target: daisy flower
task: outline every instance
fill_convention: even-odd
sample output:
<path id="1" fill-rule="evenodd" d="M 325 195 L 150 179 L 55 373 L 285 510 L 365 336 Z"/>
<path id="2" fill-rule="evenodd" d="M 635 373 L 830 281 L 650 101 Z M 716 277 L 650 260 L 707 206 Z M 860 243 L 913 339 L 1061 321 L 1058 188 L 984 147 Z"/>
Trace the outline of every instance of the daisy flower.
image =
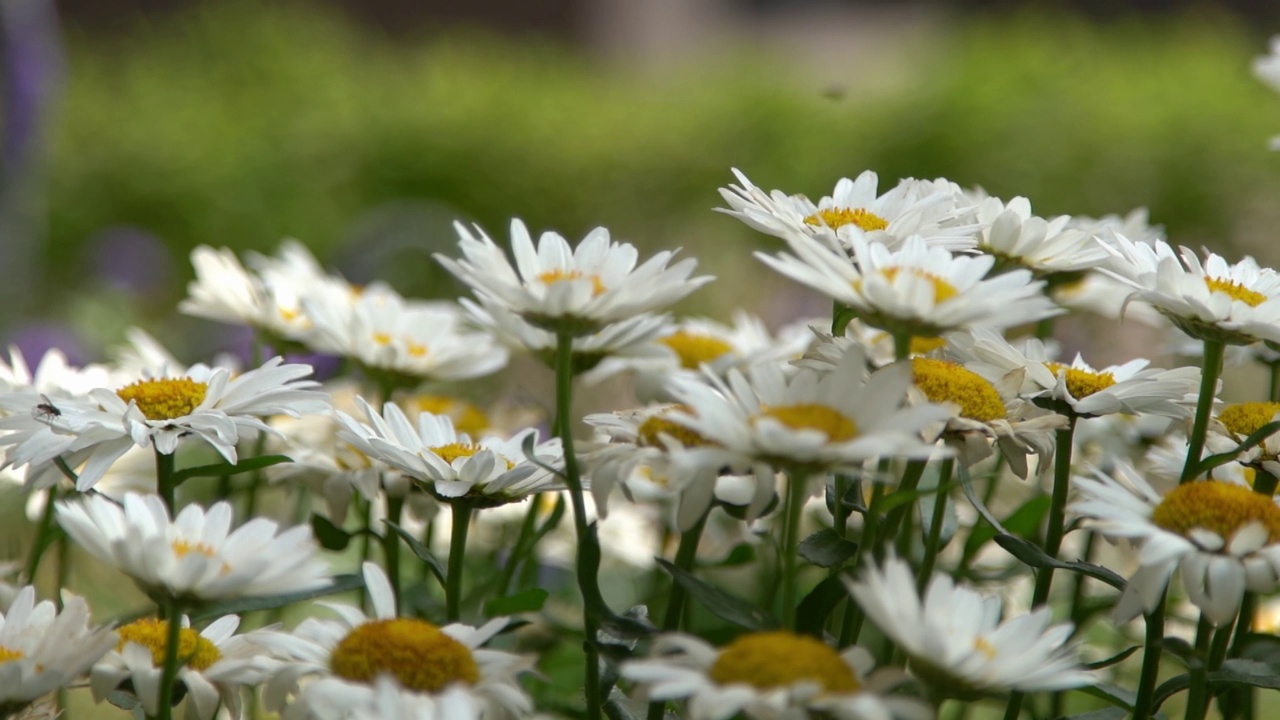
<path id="1" fill-rule="evenodd" d="M 996 268 L 1027 268 L 1039 278 L 1049 278 L 1051 283 L 1093 267 L 1108 259 L 1111 255 L 1092 235 L 1070 226 L 1071 217 L 1065 215 L 1046 220 L 1032 214 L 1030 201 L 1023 197 L 1016 197 L 1006 203 L 997 198 L 988 198 L 978 205 L 977 217 L 982 228 L 977 237 L 977 249 L 996 258 Z"/>
<path id="2" fill-rule="evenodd" d="M 391 676 L 408 705 L 427 697 L 456 708 L 478 707 L 482 717 L 526 717 L 533 711 L 531 700 L 520 687 L 516 676 L 532 667 L 532 660 L 482 646 L 508 626 L 507 618 L 495 618 L 478 628 L 455 623 L 441 628 L 422 620 L 396 617 L 396 599 L 382 570 L 373 563 L 363 563 L 363 574 L 375 617 L 369 618 L 357 607 L 321 603 L 339 615 L 339 620 L 306 619 L 290 634 L 276 634 L 272 646 L 288 660 L 265 685 L 264 702 L 274 712 L 289 704 L 285 717 L 298 719 L 343 717 L 349 708 L 365 708 L 386 690 L 378 687 L 380 677 Z M 450 690 L 464 692 L 467 698 L 448 694 Z"/>
<path id="3" fill-rule="evenodd" d="M 50 432 L 25 425 L 0 438 L 0 445 L 11 446 L 5 464 L 28 467 L 28 474 L 68 453 L 85 462 L 77 482 L 78 491 L 90 489 L 114 463 L 133 446 L 152 447 L 161 454 L 172 455 L 182 438 L 197 438 L 213 447 L 229 463 L 237 461 L 236 443 L 262 432 L 274 432 L 261 418 L 281 413 L 296 417 L 304 413 L 325 411 L 329 407 L 326 395 L 313 389 L 319 383 L 303 379 L 311 373 L 310 365 L 285 363 L 277 356 L 258 368 L 233 376 L 229 369 L 196 365 L 179 374 L 162 374 L 144 378 L 116 390 L 97 388 L 84 397 L 69 400 L 41 413 L 43 403 L 38 395 L 25 397 L 29 410 Z M 12 407 L 12 401 L 0 400 L 5 407 Z M 15 428 L 1 420 L 0 427 Z"/>
<path id="4" fill-rule="evenodd" d="M 720 649 L 696 637 L 680 634 L 662 635 L 654 641 L 652 659 L 623 663 L 621 676 L 639 683 L 650 700 L 686 700 L 689 720 L 723 720 L 738 715 L 766 720 L 785 718 L 800 720 L 829 717 L 853 720 L 884 720 L 890 718 L 932 718 L 927 706 L 915 700 L 886 694 L 896 682 L 891 673 L 867 677 L 873 661 L 865 650 L 854 646 L 841 654 L 818 639 L 785 631 L 746 633 Z"/>
<path id="5" fill-rule="evenodd" d="M 697 261 L 689 258 L 668 266 L 675 254 L 664 250 L 637 267 L 638 251 L 629 243 L 613 243 L 606 228 L 595 228 L 574 249 L 556 232 L 544 232 L 535 246 L 523 222 L 517 219 L 511 222 L 511 243 L 516 265 L 514 269 L 505 254 L 477 225 L 474 234 L 461 223 L 455 224 L 464 258 L 456 260 L 439 254 L 434 255 L 441 264 L 480 296 L 503 306 L 540 328 L 577 336 L 595 333 L 604 326 L 670 305 L 713 279 L 708 276 L 691 278 Z"/>
<path id="6" fill-rule="evenodd" d="M 264 518 L 254 518 L 232 532 L 232 506 L 226 502 L 216 503 L 206 511 L 198 505 L 186 505 L 173 521 L 158 495 L 126 495 L 121 506 L 99 495 L 56 504 L 57 522 L 87 553 L 130 576 L 148 595 L 170 598 L 205 600 L 284 594 L 318 588 L 328 583 L 327 563 L 320 559 L 308 525 L 280 531 L 278 524 Z"/>
<path id="7" fill-rule="evenodd" d="M 1176 251 L 1162 240 L 1150 245 L 1134 242 L 1122 236 L 1115 236 L 1109 243 L 1116 256 L 1105 271 L 1133 288 L 1132 298 L 1148 303 L 1189 335 L 1198 339 L 1234 345 L 1246 345 L 1262 340 L 1280 341 L 1280 276 L 1273 269 L 1260 267 L 1250 256 L 1232 265 L 1216 254 L 1207 252 L 1203 264 L 1195 252 L 1184 246 Z"/>
<path id="8" fill-rule="evenodd" d="M 395 403 L 386 403 L 381 415 L 362 399 L 358 401 L 369 424 L 340 411 L 337 415 L 343 428 L 338 436 L 367 456 L 388 464 L 431 488 L 434 494 L 446 500 L 464 498 L 485 505 L 503 504 L 520 500 L 534 493 L 561 488 L 558 478 L 538 465 L 558 466 L 563 458 L 558 437 L 539 444 L 537 430 L 531 427 L 506 440 L 492 436 L 473 441 L 469 435 L 457 433 L 450 417 L 419 412 L 415 425 Z M 537 465 L 525 457 L 523 446 L 528 438 L 532 439 Z"/>
<path id="9" fill-rule="evenodd" d="M 44 695 L 69 685 L 85 674 L 116 642 L 116 636 L 109 628 L 89 626 L 89 609 L 84 599 L 64 592 L 64 608 L 59 612 L 52 601 L 35 602 L 35 588 L 25 585 L 0 616 L 0 717 L 7 717 L 20 711 Z"/>
<path id="10" fill-rule="evenodd" d="M 1164 493 L 1158 492 L 1130 467 L 1118 464 L 1113 476 L 1077 477 L 1074 481 L 1079 497 L 1067 510 L 1087 520 L 1086 524 L 1107 537 L 1125 539 L 1142 546 L 1138 556 L 1139 568 L 1129 580 L 1115 610 L 1116 622 L 1125 622 L 1156 607 L 1175 569 L 1181 568 L 1183 585 L 1191 602 L 1215 625 L 1227 624 L 1236 616 L 1245 590 L 1267 593 L 1276 589 L 1280 575 L 1280 508 L 1273 499 L 1234 482 L 1207 480 L 1183 483 Z"/>
<path id="11" fill-rule="evenodd" d="M 951 577 L 941 574 L 931 577 L 922 600 L 916 590 L 916 580 L 907 562 L 891 557 L 879 567 L 872 565 L 856 580 L 845 580 L 851 594 L 870 619 L 909 657 L 911 672 L 944 696 L 965 700 L 1010 690 L 1023 692 L 1056 691 L 1092 684 L 1095 676 L 1079 666 L 1074 649 L 1067 644 L 1073 629 L 1071 623 L 1051 626 L 1052 610 L 1047 607 L 1001 621 L 1001 601 L 995 596 L 985 595 L 967 587 L 955 585 Z"/>
<path id="12" fill-rule="evenodd" d="M 721 189 L 720 193 L 730 207 L 718 210 L 738 219 L 760 232 L 786 239 L 797 234 L 837 241 L 832 246 L 848 245 L 854 235 L 894 248 L 913 235 L 920 235 L 931 244 L 954 249 L 972 248 L 975 225 L 964 223 L 969 219 L 968 204 L 956 185 L 945 180 L 925 181 L 907 178 L 886 193 L 878 194 L 878 175 L 868 169 L 855 179 L 843 178 L 838 181 L 831 196 L 822 197 L 816 205 L 803 195 L 788 195 L 777 189 L 767 193 L 754 185 L 738 169 L 732 169 L 740 184 Z"/>
<path id="13" fill-rule="evenodd" d="M 459 687 L 450 687 L 433 696 L 404 692 L 393 676 L 383 674 L 374 678 L 372 695 L 362 691 L 357 699 L 351 698 L 350 684 L 339 678 L 325 678 L 316 680 L 307 686 L 309 705 L 315 708 L 333 707 L 342 708 L 340 716 L 325 715 L 326 718 L 335 717 L 339 720 L 438 720 L 482 720 L 481 709 L 471 694 Z M 305 720 L 313 708 L 300 704 L 289 706 L 283 716 L 283 720 Z"/>
<path id="14" fill-rule="evenodd" d="M 1002 327 L 1029 323 L 1061 313 L 1043 293 L 1044 282 L 1033 280 L 1030 270 L 1017 269 L 984 280 L 996 260 L 993 256 L 955 256 L 941 247 L 930 247 L 921 236 L 909 237 L 897 252 L 861 237 L 852 237 L 853 261 L 842 251 L 835 251 L 812 238 L 795 234 L 786 239 L 795 256 L 783 253 L 773 257 L 757 252 L 756 256 L 778 272 L 811 287 L 854 309 L 864 322 L 897 335 L 935 337 L 946 331 L 979 326 Z"/>
<path id="15" fill-rule="evenodd" d="M 1280 402 L 1247 402 L 1225 405 L 1211 422 L 1206 444 L 1210 453 L 1232 452 L 1247 438 L 1280 416 Z M 1280 476 L 1280 433 L 1272 433 L 1258 445 L 1239 454 L 1236 461 L 1248 467 L 1264 470 L 1274 476 Z"/>
<path id="16" fill-rule="evenodd" d="M 178 654 L 181 661 L 176 680 L 185 690 L 187 700 L 184 718 L 188 720 L 212 720 L 220 708 L 225 708 L 233 719 L 242 717 L 241 689 L 259 684 L 279 664 L 257 640 L 271 631 L 264 630 L 235 635 L 240 623 L 239 616 L 230 615 L 218 619 L 199 632 L 191 628 L 187 617 L 183 616 L 179 633 Z M 117 628 L 118 645 L 95 664 L 90 674 L 90 688 L 96 701 L 100 702 L 123 687 L 137 699 L 148 716 L 158 717 L 161 685 L 168 638 L 168 623 L 164 620 L 145 618 Z"/>

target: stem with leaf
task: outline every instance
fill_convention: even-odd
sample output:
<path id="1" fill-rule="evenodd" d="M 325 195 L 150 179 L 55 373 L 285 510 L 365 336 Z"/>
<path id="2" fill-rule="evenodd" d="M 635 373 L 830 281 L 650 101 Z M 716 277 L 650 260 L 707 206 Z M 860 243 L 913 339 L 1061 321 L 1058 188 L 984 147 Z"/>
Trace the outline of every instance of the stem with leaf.
<path id="1" fill-rule="evenodd" d="M 53 523 L 58 488 L 55 483 L 48 490 L 45 507 L 40 519 L 36 536 L 33 541 L 27 561 L 24 575 L 27 583 L 34 584 L 35 578 L 42 556 L 49 545 L 49 541 L 55 530 Z"/>
<path id="2" fill-rule="evenodd" d="M 1180 484 L 1193 480 L 1196 474 L 1195 470 L 1202 458 L 1207 430 L 1212 411 L 1217 388 L 1217 381 L 1221 371 L 1226 347 L 1222 342 L 1206 340 L 1203 343 L 1203 360 L 1201 381 L 1192 432 L 1188 440 L 1188 450 L 1180 480 Z"/>
<path id="3" fill-rule="evenodd" d="M 1066 505 L 1070 486 L 1071 465 L 1076 417 L 1071 414 L 1067 427 L 1055 431 L 1056 444 L 1054 462 L 1054 482 L 1048 516 L 1048 525 L 1045 538 L 1044 551 L 1051 558 L 1057 558 L 1064 533 Z M 1053 578 L 1053 568 L 1047 567 L 1040 569 L 1033 592 L 1032 607 L 1039 607 L 1047 602 Z"/>
<path id="4" fill-rule="evenodd" d="M 783 619 L 785 628 L 795 630 L 798 589 L 797 585 L 799 564 L 798 549 L 802 511 L 806 497 L 807 474 L 801 471 L 796 471 L 788 475 L 787 505 L 784 509 L 783 544 L 781 549 L 782 561 Z"/>
<path id="5" fill-rule="evenodd" d="M 179 662 L 178 654 L 180 642 L 180 632 L 182 628 L 182 607 L 178 600 L 172 598 L 166 608 L 167 635 L 164 661 L 159 692 L 158 720 L 171 720 L 173 700 Z"/>
<path id="6" fill-rule="evenodd" d="M 925 545 L 925 551 L 920 571 L 917 576 L 917 590 L 922 596 L 935 567 L 941 544 L 942 527 L 944 523 L 952 472 L 955 462 L 953 458 L 947 458 L 942 462 L 937 482 L 931 521 Z"/>
<path id="7" fill-rule="evenodd" d="M 168 511 L 171 518 L 174 516 L 176 503 L 176 490 L 177 484 L 174 480 L 175 466 L 175 454 L 163 454 L 159 449 L 153 446 L 157 478 L 157 490 Z"/>
<path id="8" fill-rule="evenodd" d="M 452 525 L 446 581 L 446 617 L 449 622 L 456 622 L 460 617 L 463 569 L 465 558 L 465 548 L 473 509 L 463 502 L 455 502 L 450 505 Z"/>

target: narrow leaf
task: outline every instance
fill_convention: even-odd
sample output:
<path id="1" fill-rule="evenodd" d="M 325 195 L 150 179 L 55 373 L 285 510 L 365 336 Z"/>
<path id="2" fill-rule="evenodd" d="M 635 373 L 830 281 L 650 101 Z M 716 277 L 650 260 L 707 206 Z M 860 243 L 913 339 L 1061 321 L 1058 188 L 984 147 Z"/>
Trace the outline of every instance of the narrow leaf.
<path id="1" fill-rule="evenodd" d="M 326 518 L 320 515 L 312 515 L 310 524 L 319 544 L 325 549 L 333 551 L 342 551 L 347 547 L 353 535 L 334 524 Z"/>
<path id="2" fill-rule="evenodd" d="M 958 478 L 965 496 L 978 512 L 980 516 L 1000 534 L 1007 535 L 1011 534 L 990 511 L 974 491 L 971 478 L 963 463 L 956 463 L 953 473 Z"/>
<path id="3" fill-rule="evenodd" d="M 1020 506 L 1004 520 L 1004 526 L 1009 533 L 1026 538 L 1032 536 L 1039 527 L 1051 504 L 1051 498 L 1047 495 L 1040 495 L 1029 500 Z M 963 555 L 966 560 L 973 557 L 987 543 L 994 539 L 998 531 L 989 524 L 978 524 L 971 532 L 965 544 Z M 967 567 L 967 562 L 961 564 Z"/>
<path id="4" fill-rule="evenodd" d="M 363 578 L 356 574 L 346 574 L 330 577 L 331 584 L 319 588 L 291 593 L 268 596 L 238 598 L 225 601 L 203 604 L 190 613 L 192 622 L 226 615 L 273 609 L 294 603 L 360 588 L 364 586 Z"/>
<path id="5" fill-rule="evenodd" d="M 799 545 L 798 552 L 801 557 L 813 564 L 823 568 L 838 567 L 851 558 L 857 551 L 857 544 L 840 537 L 833 529 L 824 529 L 816 532 L 802 540 Z"/>
<path id="6" fill-rule="evenodd" d="M 1095 670 L 1105 668 L 1118 663 L 1126 659 L 1143 646 L 1136 645 L 1125 649 L 1114 655 L 1103 660 L 1083 665 L 1086 669 Z"/>
<path id="7" fill-rule="evenodd" d="M 820 582 L 800 603 L 797 608 L 797 620 L 796 629 L 798 633 L 811 635 L 820 639 L 823 637 L 824 628 L 828 617 L 842 599 L 847 599 L 849 595 L 839 575 L 832 575 Z"/>
<path id="8" fill-rule="evenodd" d="M 1050 557 L 1039 547 L 1021 538 L 1010 535 L 997 535 L 994 541 L 1020 561 L 1034 568 L 1040 569 L 1051 568 L 1072 571 L 1098 580 L 1120 590 L 1124 589 L 1126 582 L 1121 576 L 1102 566 L 1083 562 L 1066 562 Z"/>
<path id="9" fill-rule="evenodd" d="M 1274 421 L 1263 426 L 1249 436 L 1233 450 L 1209 456 L 1201 460 L 1195 470 L 1196 476 L 1206 473 L 1215 468 L 1233 461 L 1241 454 L 1259 445 L 1272 435 L 1280 430 L 1280 421 Z"/>
<path id="10" fill-rule="evenodd" d="M 779 622 L 770 613 L 737 596 L 702 581 L 665 560 L 658 558 L 657 563 L 690 595 L 718 617 L 737 626 L 752 630 L 764 630 L 779 627 Z"/>
<path id="11" fill-rule="evenodd" d="M 402 527 L 387 520 L 382 521 L 404 540 L 416 557 L 425 563 L 432 574 L 438 580 L 442 587 L 446 586 L 447 572 L 445 567 L 423 543 Z"/>
<path id="12" fill-rule="evenodd" d="M 258 470 L 275 465 L 288 462 L 292 462 L 292 458 L 284 455 L 267 455 L 243 460 L 233 464 L 225 462 L 186 468 L 173 473 L 173 481 L 179 484 L 189 479 L 197 477 L 215 477 L 228 476 Z"/>
<path id="13" fill-rule="evenodd" d="M 1102 699 L 1114 706 L 1131 712 L 1137 695 L 1132 691 L 1113 685 L 1105 683 L 1100 683 L 1096 685 L 1077 688 L 1081 692 Z"/>

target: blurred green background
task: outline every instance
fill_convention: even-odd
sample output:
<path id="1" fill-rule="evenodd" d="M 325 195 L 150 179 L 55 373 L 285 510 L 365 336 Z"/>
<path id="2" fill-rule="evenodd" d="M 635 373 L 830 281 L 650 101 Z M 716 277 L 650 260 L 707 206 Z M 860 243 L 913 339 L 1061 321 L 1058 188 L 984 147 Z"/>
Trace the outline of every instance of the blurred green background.
<path id="1" fill-rule="evenodd" d="M 429 251 L 452 251 L 454 219 L 476 220 L 502 239 L 510 216 L 574 237 L 599 224 L 649 250 L 680 244 L 712 274 L 735 279 L 702 292 L 686 309 L 718 313 L 743 303 L 780 322 L 824 304 L 770 276 L 746 251 L 771 242 L 711 210 L 736 166 L 762 187 L 823 196 L 839 177 L 874 168 L 885 186 L 904 176 L 945 177 L 1004 196 L 1028 195 L 1041 213 L 1120 213 L 1145 205 L 1177 242 L 1258 254 L 1264 262 L 1280 262 L 1271 238 L 1280 216 L 1280 154 L 1267 152 L 1267 137 L 1280 131 L 1280 99 L 1252 77 L 1248 63 L 1265 49 L 1265 27 L 1216 10 L 1087 19 L 1060 8 L 967 14 L 942 6 L 841 12 L 839 22 L 816 18 L 812 31 L 776 12 L 728 24 L 710 17 L 711 39 L 687 38 L 678 50 L 601 37 L 586 43 L 561 34 L 509 33 L 428 24 L 387 31 L 322 4 L 206 3 L 102 23 L 71 19 L 59 28 L 64 66 L 37 133 L 38 150 L 19 182 L 26 211 L 6 242 L 29 239 L 29 257 L 9 266 L 0 331 L 27 344 L 51 327 L 91 358 L 129 322 L 160 330 L 177 346 L 202 351 L 229 341 L 206 322 L 179 318 L 173 309 L 191 273 L 185 256 L 198 243 L 271 251 L 282 237 L 300 237 L 328 264 L 358 281 L 384 277 L 407 294 L 453 296 L 459 289 L 429 260 Z"/>

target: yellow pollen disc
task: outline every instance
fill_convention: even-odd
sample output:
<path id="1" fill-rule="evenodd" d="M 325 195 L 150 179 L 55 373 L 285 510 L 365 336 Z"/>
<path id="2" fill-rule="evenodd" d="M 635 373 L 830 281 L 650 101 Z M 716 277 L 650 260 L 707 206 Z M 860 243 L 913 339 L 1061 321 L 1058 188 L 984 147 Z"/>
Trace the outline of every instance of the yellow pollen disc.
<path id="1" fill-rule="evenodd" d="M 1211 292 L 1221 292 L 1252 307 L 1256 307 L 1267 300 L 1266 295 L 1250 289 L 1232 280 L 1206 277 L 1205 282 Z"/>
<path id="2" fill-rule="evenodd" d="M 1240 528 L 1255 522 L 1261 523 L 1268 531 L 1268 543 L 1280 542 L 1280 510 L 1270 497 L 1256 493 L 1246 487 L 1221 481 L 1205 480 L 1180 485 L 1170 492 L 1153 511 L 1152 520 L 1157 526 L 1186 537 L 1193 528 L 1200 528 L 1213 532 L 1228 542 Z"/>
<path id="3" fill-rule="evenodd" d="M 536 279 L 547 285 L 562 281 L 571 280 L 589 279 L 593 287 L 593 296 L 598 296 L 604 292 L 606 288 L 598 275 L 586 275 L 580 271 L 574 270 L 555 269 L 539 274 Z"/>
<path id="4" fill-rule="evenodd" d="M 880 270 L 881 275 L 885 277 L 890 283 L 894 282 L 900 272 L 904 271 L 919 278 L 929 281 L 934 286 L 934 304 L 940 304 L 956 297 L 959 293 L 955 287 L 944 279 L 934 274 L 915 268 L 888 267 Z M 861 281 L 855 281 L 855 288 L 860 287 Z"/>
<path id="5" fill-rule="evenodd" d="M 3 646 L 0 646 L 0 665 L 8 662 L 20 660 L 24 657 L 24 653 L 18 650 L 13 650 Z"/>
<path id="6" fill-rule="evenodd" d="M 888 222 L 879 216 L 865 209 L 859 208 L 827 208 L 809 216 L 804 219 L 804 223 L 815 226 L 825 226 L 833 229 L 837 229 L 846 225 L 854 225 L 866 232 L 882 230 L 887 228 Z"/>
<path id="7" fill-rule="evenodd" d="M 455 683 L 474 684 L 480 679 L 479 669 L 470 649 L 435 626 L 420 620 L 398 618 L 369 621 L 351 630 L 336 646 L 330 658 L 330 666 L 335 674 L 348 680 L 370 683 L 380 674 L 391 674 L 406 688 L 420 692 L 438 692 Z"/>
<path id="8" fill-rule="evenodd" d="M 916 336 L 911 338 L 910 345 L 910 353 L 914 355 L 923 355 L 946 346 L 946 340 L 940 337 L 930 337 Z"/>
<path id="9" fill-rule="evenodd" d="M 637 444 L 646 447 L 665 448 L 666 446 L 661 440 L 662 435 L 670 436 L 685 447 L 692 447 L 712 445 L 713 443 L 695 431 L 662 415 L 666 413 L 659 413 L 649 417 L 638 426 L 637 433 Z M 685 406 L 677 406 L 670 409 L 689 412 L 689 408 Z"/>
<path id="10" fill-rule="evenodd" d="M 213 548 L 207 545 L 199 543 L 191 543 L 184 540 L 178 540 L 171 543 L 176 556 L 180 558 L 192 552 L 198 553 L 207 557 L 212 557 L 216 554 Z"/>
<path id="11" fill-rule="evenodd" d="M 984 638 L 978 636 L 974 641 L 974 649 L 983 654 L 988 660 L 994 660 L 997 654 L 996 648 Z"/>
<path id="12" fill-rule="evenodd" d="M 463 457 L 470 457 L 481 451 L 483 447 L 476 444 L 452 443 L 446 445 L 431 447 L 429 450 L 451 465 L 457 459 Z"/>
<path id="13" fill-rule="evenodd" d="M 697 370 L 703 363 L 708 363 L 732 351 L 734 347 L 729 343 L 712 336 L 692 333 L 683 330 L 657 340 L 677 354 L 683 368 Z"/>
<path id="14" fill-rule="evenodd" d="M 858 429 L 855 422 L 829 406 L 813 403 L 803 403 L 794 405 L 764 408 L 758 417 L 769 417 L 793 429 L 800 430 L 810 429 L 824 432 L 831 442 L 842 442 L 850 440 L 858 435 Z"/>
<path id="15" fill-rule="evenodd" d="M 167 622 L 159 619 L 148 618 L 131 623 L 117 629 L 119 640 L 117 651 L 122 650 L 128 642 L 140 644 L 150 650 L 154 667 L 162 667 L 165 659 L 168 628 Z M 177 656 L 188 667 L 198 670 L 205 670 L 222 658 L 218 647 L 191 628 L 182 628 L 179 632 Z"/>
<path id="16" fill-rule="evenodd" d="M 1280 411 L 1280 403 L 1272 402 L 1248 402 L 1229 405 L 1224 408 L 1219 415 L 1218 419 L 1234 435 L 1244 437 L 1252 434 L 1271 422 Z"/>
<path id="17" fill-rule="evenodd" d="M 417 344 L 411 342 L 407 344 L 407 352 L 412 357 L 423 357 L 427 355 L 428 349 L 425 345 Z"/>
<path id="18" fill-rule="evenodd" d="M 723 648 L 709 672 L 710 678 L 718 684 L 745 683 L 762 690 L 785 687 L 804 681 L 818 683 L 827 693 L 853 693 L 861 689 L 858 680 L 851 669 L 834 650 L 817 639 L 784 631 L 754 633 L 742 636 Z"/>
<path id="19" fill-rule="evenodd" d="M 287 322 L 290 322 L 298 318 L 301 314 L 300 309 L 280 307 L 278 310 L 281 319 Z"/>
<path id="20" fill-rule="evenodd" d="M 1065 370 L 1066 388 L 1073 398 L 1081 399 L 1113 386 L 1116 382 L 1113 373 L 1107 372 L 1099 373 L 1072 367 L 1062 363 L 1046 362 L 1045 364 L 1056 376 L 1060 370 Z"/>
<path id="21" fill-rule="evenodd" d="M 994 386 L 984 378 L 954 362 L 927 358 L 917 357 L 912 359 L 914 383 L 931 402 L 938 403 L 952 402 L 960 406 L 962 417 L 982 422 L 987 422 L 1006 417 L 1006 408 Z"/>
<path id="22" fill-rule="evenodd" d="M 118 390 L 117 395 L 126 403 L 133 401 L 147 419 L 155 421 L 170 420 L 186 416 L 195 410 L 205 399 L 207 388 L 205 383 L 195 381 L 188 377 L 141 380 Z"/>
<path id="23" fill-rule="evenodd" d="M 462 399 L 439 395 L 416 395 L 406 402 L 410 409 L 433 414 L 447 416 L 452 420 L 457 431 L 475 437 L 491 427 L 490 421 L 485 412 L 475 405 Z"/>
<path id="24" fill-rule="evenodd" d="M 385 346 L 390 345 L 392 341 L 392 337 L 389 333 L 381 332 L 374 332 L 371 337 L 374 343 L 380 346 Z"/>

